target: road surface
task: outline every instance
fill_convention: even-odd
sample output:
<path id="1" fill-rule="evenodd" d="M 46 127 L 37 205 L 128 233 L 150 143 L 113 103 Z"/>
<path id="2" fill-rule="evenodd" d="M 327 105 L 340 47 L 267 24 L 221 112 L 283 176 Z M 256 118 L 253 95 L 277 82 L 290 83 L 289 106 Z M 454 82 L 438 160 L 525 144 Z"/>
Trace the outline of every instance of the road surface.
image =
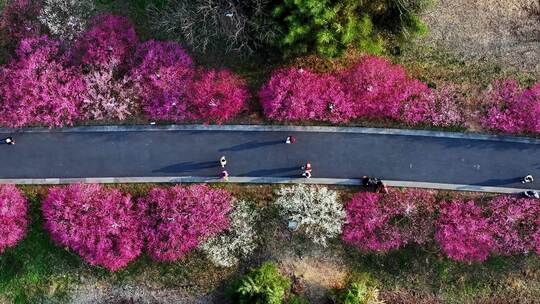
<path id="1" fill-rule="evenodd" d="M 301 173 L 300 166 L 308 161 L 313 165 L 313 178 L 358 178 L 364 175 L 374 176 L 389 180 L 520 188 L 538 188 L 540 177 L 540 144 L 507 141 L 423 136 L 329 132 L 269 131 L 221 131 L 212 130 L 115 131 L 111 132 L 66 130 L 60 131 L 55 130 L 35 132 L 22 130 L 15 133 L 0 131 L 0 136 L 14 135 L 16 146 L 0 145 L 0 157 L 2 164 L 0 171 L 0 179 L 111 177 L 146 177 L 183 176 L 216 177 L 222 170 L 219 164 L 219 158 L 224 155 L 228 161 L 226 169 L 232 177 L 298 177 Z M 533 184 L 524 185 L 518 180 L 527 173 L 539 177 Z M 287 145 L 283 142 L 288 135 L 294 135 L 297 140 L 295 144 Z"/>

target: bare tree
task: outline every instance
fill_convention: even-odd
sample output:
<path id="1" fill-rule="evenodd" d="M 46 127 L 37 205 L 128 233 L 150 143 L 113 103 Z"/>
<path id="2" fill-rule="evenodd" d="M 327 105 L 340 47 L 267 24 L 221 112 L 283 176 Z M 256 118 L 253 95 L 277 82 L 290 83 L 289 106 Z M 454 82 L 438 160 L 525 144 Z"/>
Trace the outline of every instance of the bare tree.
<path id="1" fill-rule="evenodd" d="M 251 54 L 258 48 L 272 41 L 276 36 L 276 30 L 271 15 L 270 0 L 177 0 L 170 2 L 164 9 L 150 8 L 151 18 L 151 24 L 154 30 L 165 33 L 168 37 L 187 44 L 195 52 L 204 53 L 210 50 L 222 49 L 226 52 L 236 52 L 242 54 Z"/>

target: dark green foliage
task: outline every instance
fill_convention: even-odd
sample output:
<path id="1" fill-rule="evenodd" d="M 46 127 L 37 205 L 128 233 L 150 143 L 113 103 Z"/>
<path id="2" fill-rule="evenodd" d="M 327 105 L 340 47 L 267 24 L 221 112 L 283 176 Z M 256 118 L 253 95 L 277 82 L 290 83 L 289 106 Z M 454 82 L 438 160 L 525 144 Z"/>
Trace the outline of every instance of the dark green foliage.
<path id="1" fill-rule="evenodd" d="M 418 15 L 430 5 L 433 0 L 378 0 L 374 1 L 365 1 L 364 10 L 371 16 L 376 28 L 388 31 L 398 36 L 402 42 L 409 41 L 417 37 L 427 33 L 427 27 L 420 19 Z"/>
<path id="2" fill-rule="evenodd" d="M 277 43 L 289 54 L 302 54 L 314 52 L 329 57 L 339 55 L 348 45 L 353 45 L 367 52 L 377 54 L 382 52 L 383 48 L 381 40 L 378 36 L 374 34 L 371 18 L 362 12 L 360 0 L 345 0 L 341 1 L 329 0 L 286 0 L 274 9 L 273 16 L 280 21 L 283 36 Z"/>
<path id="3" fill-rule="evenodd" d="M 281 304 L 286 294 L 289 290 L 291 286 L 291 280 L 288 278 L 280 274 L 276 266 L 270 262 L 266 262 L 260 267 L 252 270 L 245 276 L 233 284 L 229 290 L 228 296 L 234 303 L 243 304 Z"/>
<path id="4" fill-rule="evenodd" d="M 340 54 L 349 46 L 353 46 L 365 52 L 373 54 L 381 54 L 384 50 L 384 46 L 381 36 L 390 36 L 397 37 L 400 42 L 410 41 L 416 37 L 427 32 L 427 28 L 418 16 L 431 0 L 291 0 L 286 0 L 275 8 L 273 14 L 279 23 L 283 36 L 276 42 L 287 54 L 303 54 L 315 52 L 326 57 L 332 57 Z"/>

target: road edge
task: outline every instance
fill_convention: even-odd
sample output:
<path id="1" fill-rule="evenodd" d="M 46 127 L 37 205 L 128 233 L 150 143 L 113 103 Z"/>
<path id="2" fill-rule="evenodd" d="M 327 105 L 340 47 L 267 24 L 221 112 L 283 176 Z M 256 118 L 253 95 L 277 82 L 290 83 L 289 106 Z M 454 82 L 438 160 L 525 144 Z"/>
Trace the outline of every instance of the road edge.
<path id="1" fill-rule="evenodd" d="M 272 177 L 231 177 L 226 181 L 212 177 L 183 176 L 179 177 L 174 177 L 104 177 L 82 178 L 31 178 L 9 179 L 0 179 L 0 184 L 39 185 L 52 185 L 82 183 L 101 183 L 105 184 L 124 183 L 237 183 L 260 184 L 312 184 L 329 185 L 360 186 L 360 179 L 310 178 L 312 179 L 298 178 Z M 403 181 L 397 181 L 385 180 L 384 182 L 389 186 L 411 188 L 418 188 L 442 190 L 512 194 L 521 193 L 525 189 L 513 188 L 483 186 L 473 185 L 433 183 L 425 182 Z"/>
<path id="2" fill-rule="evenodd" d="M 42 128 L 24 128 L 18 129 L 0 128 L 0 133 L 51 133 L 114 132 L 144 132 L 167 131 L 226 131 L 249 132 L 311 132 L 334 133 L 347 133 L 366 134 L 385 135 L 408 136 L 463 139 L 476 140 L 508 142 L 530 144 L 540 144 L 540 139 L 524 137 L 501 135 L 495 135 L 476 133 L 468 133 L 437 131 L 402 129 L 380 128 L 350 127 L 314 126 L 260 125 L 176 125 L 123 125 L 101 126 L 88 126 L 61 128 L 56 129 Z"/>

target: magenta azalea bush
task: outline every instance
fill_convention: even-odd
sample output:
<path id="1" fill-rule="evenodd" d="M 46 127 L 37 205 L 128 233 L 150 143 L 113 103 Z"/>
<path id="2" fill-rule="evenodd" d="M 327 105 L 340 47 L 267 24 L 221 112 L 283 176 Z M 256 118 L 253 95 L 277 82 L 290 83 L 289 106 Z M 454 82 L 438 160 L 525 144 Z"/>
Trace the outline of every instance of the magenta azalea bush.
<path id="1" fill-rule="evenodd" d="M 191 119 L 220 123 L 232 118 L 245 108 L 245 103 L 249 96 L 245 81 L 228 70 L 207 70 L 201 69 L 197 74 L 197 76 L 192 80 L 187 92 L 187 99 L 189 103 L 187 108 Z"/>
<path id="2" fill-rule="evenodd" d="M 416 98 L 419 98 L 428 91 L 427 85 L 417 80 L 410 78 L 402 66 L 392 64 L 387 60 L 381 57 L 371 56 L 366 56 L 358 63 L 351 68 L 342 73 L 343 81 L 347 91 L 351 94 L 351 99 L 356 117 L 362 117 L 379 119 L 381 118 L 400 119 L 403 105 Z"/>
<path id="3" fill-rule="evenodd" d="M 101 66 L 116 63 L 123 66 L 129 66 L 133 58 L 134 53 L 139 41 L 133 25 L 128 18 L 107 13 L 95 16 L 90 23 L 90 28 L 81 34 L 75 43 L 72 56 L 83 64 Z"/>
<path id="4" fill-rule="evenodd" d="M 472 201 L 455 200 L 442 203 L 440 210 L 440 214 L 437 220 L 435 238 L 444 253 L 450 258 L 454 260 L 468 262 L 481 262 L 486 260 L 489 256 L 495 245 L 492 228 L 487 217 L 484 213 L 484 210 Z"/>
<path id="5" fill-rule="evenodd" d="M 516 80 L 507 80 L 505 81 L 496 81 L 492 84 L 492 88 L 482 97 L 483 110 L 481 114 L 481 123 L 485 128 L 500 131 L 511 133 L 522 133 L 526 132 L 533 133 L 540 133 L 540 120 L 538 120 L 540 113 L 540 82 L 530 88 L 523 90 Z"/>
<path id="6" fill-rule="evenodd" d="M 423 244 L 432 238 L 434 227 L 434 207 L 435 200 L 433 194 L 429 191 L 413 189 L 402 191 L 391 189 L 388 194 L 383 194 L 367 192 L 358 192 L 346 206 L 347 220 L 343 228 L 343 233 L 342 237 L 345 242 L 359 248 L 363 251 L 386 251 L 398 248 L 412 243 Z"/>
<path id="7" fill-rule="evenodd" d="M 120 190 L 107 188 L 101 185 L 93 184 L 73 184 L 63 187 L 52 187 L 43 201 L 42 208 L 46 228 L 50 233 L 53 240 L 59 244 L 68 248 L 79 254 L 84 260 L 93 265 L 101 266 L 113 271 L 120 269 L 139 256 L 143 245 L 140 223 L 140 219 L 129 194 L 123 194 Z"/>
<path id="8" fill-rule="evenodd" d="M 15 246 L 25 235 L 28 223 L 28 204 L 26 199 L 18 188 L 13 185 L 0 185 L 0 253 L 2 253 L 6 248 Z"/>
<path id="9" fill-rule="evenodd" d="M 421 123 L 442 127 L 459 126 L 463 124 L 465 120 L 465 112 L 461 100 L 461 96 L 453 85 L 448 83 L 444 83 L 435 89 L 427 90 L 418 98 L 413 98 L 404 104 L 402 110 L 402 116 L 401 120 L 409 124 L 413 125 Z"/>
<path id="10" fill-rule="evenodd" d="M 158 74 L 161 68 L 172 67 L 170 66 L 179 65 L 189 67 L 193 67 L 193 60 L 178 43 L 171 41 L 162 41 L 150 40 L 143 43 L 138 46 L 135 54 L 136 66 L 135 73 L 140 76 L 148 77 L 154 74 Z"/>
<path id="11" fill-rule="evenodd" d="M 85 85 L 80 73 L 76 68 L 66 67 L 62 59 L 62 53 L 58 42 L 50 39 L 46 35 L 36 38 L 28 38 L 21 41 L 16 53 L 16 58 L 12 59 L 7 66 L 0 68 L 0 125 L 10 127 L 19 127 L 27 125 L 39 124 L 51 127 L 59 127 L 65 125 L 71 125 L 80 116 L 79 107 L 85 92 Z"/>
<path id="12" fill-rule="evenodd" d="M 305 120 L 328 121 L 336 123 L 345 122 L 351 119 L 365 118 L 372 119 L 391 119 L 411 124 L 432 124 L 438 126 L 462 125 L 464 119 L 455 90 L 451 85 L 442 85 L 440 89 L 432 90 L 418 80 L 410 78 L 402 66 L 392 64 L 387 60 L 381 57 L 371 56 L 365 56 L 356 64 L 350 68 L 340 72 L 321 74 L 308 70 L 291 67 L 279 69 L 273 73 L 269 81 L 260 89 L 259 94 L 264 113 L 268 118 L 279 121 L 290 120 Z"/>
<path id="13" fill-rule="evenodd" d="M 335 75 L 328 74 L 324 75 L 318 74 L 306 69 L 299 69 L 290 67 L 278 70 L 273 73 L 268 83 L 263 86 L 259 92 L 259 95 L 264 113 L 268 118 L 279 121 L 288 120 L 315 120 L 322 121 L 343 122 L 353 118 L 355 113 L 349 98 L 340 81 Z"/>
<path id="14" fill-rule="evenodd" d="M 160 261 L 176 261 L 209 239 L 227 228 L 229 224 L 228 214 L 231 209 L 231 195 L 228 191 L 220 189 L 213 189 L 205 185 L 194 185 L 189 187 L 177 186 L 170 188 L 154 188 L 144 197 L 140 199 L 138 203 L 143 211 L 144 227 L 144 235 L 146 239 L 146 251 L 154 259 Z"/>
<path id="15" fill-rule="evenodd" d="M 494 249 L 497 254 L 504 255 L 511 255 L 530 252 L 536 250 L 535 245 L 534 234 L 539 230 L 536 222 L 540 219 L 540 205 L 538 201 L 533 199 L 518 198 L 514 196 L 499 196 L 490 201 L 489 206 L 491 213 L 489 220 L 490 225 L 494 238 Z"/>

